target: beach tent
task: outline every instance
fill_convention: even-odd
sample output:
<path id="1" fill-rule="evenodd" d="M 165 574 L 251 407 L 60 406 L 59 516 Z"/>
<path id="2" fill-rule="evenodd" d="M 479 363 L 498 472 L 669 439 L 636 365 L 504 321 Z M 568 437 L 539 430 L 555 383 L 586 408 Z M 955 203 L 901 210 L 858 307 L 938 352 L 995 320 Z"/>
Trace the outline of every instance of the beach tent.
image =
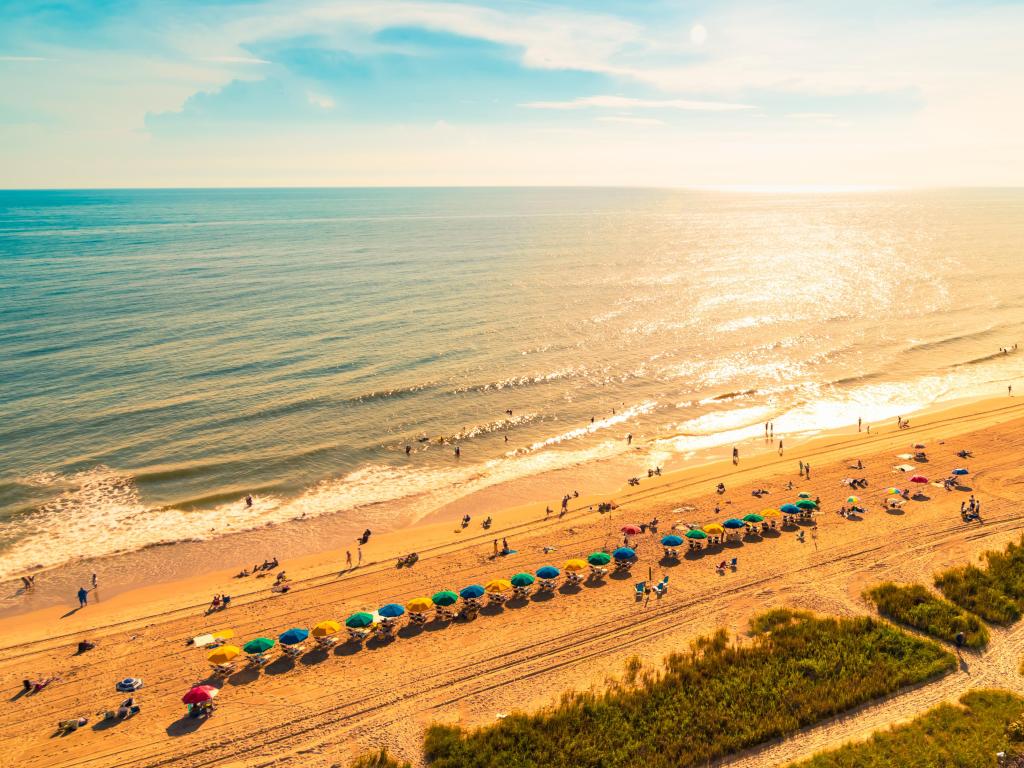
<path id="1" fill-rule="evenodd" d="M 209 663 L 217 665 L 228 663 L 238 656 L 242 651 L 238 647 L 230 645 L 225 645 L 215 650 L 208 655 L 207 659 Z"/>
<path id="2" fill-rule="evenodd" d="M 858 496 L 852 495 L 846 499 L 846 503 L 853 504 L 859 504 L 860 500 Z"/>
<path id="3" fill-rule="evenodd" d="M 528 573 L 523 572 L 515 574 L 511 577 L 510 582 L 513 587 L 521 587 L 519 588 L 530 586 L 535 583 L 535 577 Z"/>
<path id="4" fill-rule="evenodd" d="M 210 701 L 218 695 L 219 691 L 216 687 L 209 685 L 202 685 L 191 688 L 182 698 L 182 702 L 189 705 L 202 703 Z"/>
<path id="5" fill-rule="evenodd" d="M 621 561 L 634 559 L 636 556 L 636 552 L 632 548 L 626 547 L 620 547 L 613 552 L 614 559 Z"/>
<path id="6" fill-rule="evenodd" d="M 573 572 L 579 572 L 587 569 L 587 563 L 581 559 L 572 559 L 567 561 L 564 567 L 566 571 Z"/>
<path id="7" fill-rule="evenodd" d="M 681 546 L 683 542 L 683 538 L 674 534 L 665 535 L 661 540 L 661 544 L 665 547 L 676 547 Z"/>
<path id="8" fill-rule="evenodd" d="M 725 528 L 734 530 L 744 528 L 745 524 L 740 520 L 735 518 L 726 519 L 722 524 Z"/>
<path id="9" fill-rule="evenodd" d="M 509 580 L 500 578 L 489 581 L 483 589 L 489 594 L 499 594 L 510 590 L 513 586 Z"/>
<path id="10" fill-rule="evenodd" d="M 341 627 L 339 622 L 332 620 L 325 620 L 315 625 L 312 630 L 312 635 L 316 638 L 326 637 L 327 636 L 332 635 L 340 631 Z"/>
<path id="11" fill-rule="evenodd" d="M 554 566 L 546 565 L 536 570 L 536 577 L 547 580 L 554 579 L 560 576 L 560 570 Z"/>
<path id="12" fill-rule="evenodd" d="M 474 584 L 464 588 L 459 592 L 459 596 L 465 600 L 478 599 L 484 595 L 486 591 L 483 586 Z"/>
<path id="13" fill-rule="evenodd" d="M 799 514 L 800 508 L 793 504 L 785 504 L 780 507 L 780 512 L 787 514 Z"/>
<path id="14" fill-rule="evenodd" d="M 701 530 L 697 529 L 692 529 L 685 532 L 685 537 L 689 539 L 708 539 L 708 534 Z"/>
<path id="15" fill-rule="evenodd" d="M 759 514 L 755 513 L 749 513 L 742 518 L 743 521 L 749 523 L 760 523 L 764 521 L 764 517 Z"/>
<path id="16" fill-rule="evenodd" d="M 642 531 L 640 527 L 636 525 L 624 525 L 620 530 L 623 533 L 627 535 L 638 535 L 642 533 Z"/>
<path id="17" fill-rule="evenodd" d="M 309 635 L 309 631 L 301 628 L 291 628 L 280 635 L 278 639 L 282 645 L 298 645 L 307 639 Z"/>
<path id="18" fill-rule="evenodd" d="M 401 616 L 405 613 L 405 609 L 402 605 L 395 603 L 390 603 L 381 607 L 378 611 L 379 615 L 384 618 L 397 618 Z"/>
<path id="19" fill-rule="evenodd" d="M 444 590 L 434 594 L 431 598 L 431 600 L 435 605 L 443 607 L 449 607 L 455 604 L 458 600 L 458 596 L 454 591 Z"/>
<path id="20" fill-rule="evenodd" d="M 242 650 L 248 654 L 261 654 L 272 648 L 275 644 L 274 640 L 264 637 L 259 637 L 248 642 L 242 646 Z"/>
<path id="21" fill-rule="evenodd" d="M 373 615 L 367 612 L 356 612 L 347 618 L 345 622 L 346 627 L 357 629 L 369 627 L 374 623 L 374 619 Z"/>
<path id="22" fill-rule="evenodd" d="M 725 529 L 721 524 L 717 523 L 711 523 L 706 525 L 702 527 L 703 532 L 710 535 L 719 535 L 724 533 Z"/>

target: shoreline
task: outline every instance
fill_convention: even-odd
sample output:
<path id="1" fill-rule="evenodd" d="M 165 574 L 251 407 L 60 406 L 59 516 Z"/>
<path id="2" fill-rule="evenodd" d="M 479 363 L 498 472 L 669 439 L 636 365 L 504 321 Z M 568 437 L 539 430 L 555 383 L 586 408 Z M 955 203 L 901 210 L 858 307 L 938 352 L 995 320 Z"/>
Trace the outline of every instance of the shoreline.
<path id="1" fill-rule="evenodd" d="M 936 429 L 956 427 L 952 435 L 976 429 L 979 421 L 999 423 L 1024 415 L 1024 400 L 1005 397 L 995 398 L 976 397 L 944 402 L 908 415 L 912 428 L 898 431 L 894 424 L 858 434 L 856 424 L 799 438 L 789 436 L 784 457 L 777 456 L 776 441 L 765 447 L 760 439 L 742 443 L 740 464 L 735 468 L 727 458 L 673 456 L 659 476 L 641 478 L 639 487 L 610 480 L 604 488 L 570 500 L 568 515 L 559 519 L 557 504 L 536 498 L 512 505 L 515 481 L 479 490 L 444 505 L 412 525 L 374 534 L 364 551 L 363 566 L 346 569 L 344 563 L 345 540 L 355 559 L 354 531 L 347 525 L 331 531 L 331 515 L 258 528 L 258 533 L 279 537 L 281 529 L 290 534 L 288 550 L 307 547 L 308 552 L 281 557 L 281 567 L 296 588 L 352 575 L 394 569 L 397 556 L 416 550 L 423 560 L 466 548 L 479 548 L 482 556 L 490 555 L 492 541 L 569 522 L 598 518 L 597 504 L 612 500 L 620 507 L 640 507 L 667 494 L 705 495 L 717 481 L 734 482 L 783 471 L 804 455 L 853 451 L 872 452 L 905 434 L 909 437 Z M 231 545 L 252 531 L 196 542 L 180 542 L 58 567 L 69 569 L 132 572 L 132 560 L 145 557 L 168 558 L 188 564 L 193 573 L 182 576 L 109 588 L 101 574 L 95 601 L 80 613 L 73 611 L 74 590 L 36 592 L 49 600 L 44 606 L 21 600 L 0 610 L 0 626 L 35 637 L 32 626 L 53 625 L 74 635 L 102 623 L 136 620 L 140 609 L 165 598 L 169 591 L 177 595 L 184 611 L 206 606 L 212 594 L 231 593 L 234 605 L 268 597 L 271 582 L 253 577 L 234 579 L 239 569 L 250 565 Z M 611 460 L 602 460 L 521 479 L 555 496 L 555 482 L 584 470 L 598 478 Z M 229 567 L 195 567 L 192 563 L 214 563 L 213 554 L 223 563 L 225 551 L 236 559 Z M 646 440 L 631 456 L 645 456 L 660 437 Z M 457 522 L 467 510 L 474 517 L 469 528 L 463 531 Z M 489 531 L 481 530 L 478 522 L 489 515 L 495 520 Z M 554 512 L 548 519 L 543 509 L 550 503 Z"/>

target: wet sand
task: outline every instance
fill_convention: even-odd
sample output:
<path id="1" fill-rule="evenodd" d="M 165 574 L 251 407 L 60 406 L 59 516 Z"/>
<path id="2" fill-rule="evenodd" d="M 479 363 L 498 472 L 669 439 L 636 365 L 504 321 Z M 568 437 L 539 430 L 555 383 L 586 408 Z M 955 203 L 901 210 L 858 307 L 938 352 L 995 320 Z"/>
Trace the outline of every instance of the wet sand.
<path id="1" fill-rule="evenodd" d="M 690 467 L 605 494 L 572 500 L 567 516 L 544 518 L 544 503 L 499 509 L 489 532 L 477 525 L 488 512 L 481 504 L 466 531 L 447 518 L 371 538 L 361 568 L 343 572 L 337 549 L 281 562 L 295 585 L 288 595 L 270 594 L 271 579 L 232 579 L 240 564 L 229 550 L 220 556 L 231 565 L 173 582 L 104 595 L 101 576 L 98 604 L 70 613 L 71 605 L 55 605 L 0 620 L 0 682 L 13 698 L 23 677 L 59 673 L 64 680 L 4 707 L 0 728 L 4 756 L 23 766 L 279 765 L 328 766 L 381 744 L 416 763 L 422 728 L 431 722 L 489 723 L 501 712 L 543 706 L 567 689 L 598 685 L 634 654 L 652 663 L 720 625 L 741 639 L 750 614 L 780 604 L 843 615 L 868 612 L 860 596 L 865 586 L 886 579 L 930 582 L 930 573 L 1016 539 L 1024 522 L 1024 402 L 1005 398 L 971 403 L 911 418 L 912 428 L 837 432 L 791 447 L 781 459 L 772 449 L 752 458 Z M 219 711 L 209 722 L 184 721 L 180 695 L 206 674 L 205 653 L 184 645 L 184 639 L 206 630 L 231 626 L 243 641 L 364 609 L 539 567 L 619 543 L 619 527 L 656 517 L 661 519 L 660 535 L 638 537 L 639 561 L 630 576 L 609 578 L 485 613 L 472 622 L 402 630 L 399 640 L 358 650 L 347 644 L 327 654 L 310 653 L 295 662 L 276 661 L 258 674 L 238 673 L 224 682 Z M 979 670 L 1002 669 L 1024 649 L 1024 632 L 995 631 L 991 650 L 970 659 L 973 669 L 865 709 L 863 728 L 855 718 L 738 758 L 740 765 L 776 765 L 901 718 L 987 679 Z M 801 544 L 794 529 L 683 557 L 679 563 L 663 561 L 658 539 L 678 520 L 703 524 L 791 501 L 801 489 L 821 497 L 823 510 Z M 891 468 L 918 441 L 926 443 L 930 461 L 919 468 L 931 479 L 946 477 L 954 466 L 969 466 L 968 492 L 924 486 L 929 500 L 909 502 L 901 514 L 888 514 L 879 505 L 884 488 L 908 479 Z M 110 728 L 86 729 L 61 740 L 49 739 L 56 720 L 117 705 L 113 682 L 128 674 L 145 678 L 141 715 Z M 867 476 L 870 487 L 856 491 L 870 510 L 863 520 L 846 520 L 835 513 L 850 492 L 840 481 L 849 476 Z M 670 575 L 670 592 L 660 600 L 634 601 L 633 581 Z M 985 524 L 963 524 L 957 510 L 971 491 L 982 501 Z M 225 590 L 236 597 L 229 611 L 203 616 L 210 594 Z M 414 549 L 422 555 L 415 567 L 396 569 L 393 555 Z M 507 537 L 516 555 L 491 558 L 493 538 Z M 74 643 L 85 636 L 99 641 L 98 649 L 75 657 Z M 610 497 L 621 506 L 604 516 L 588 508 Z M 1024 681 L 1018 674 L 1001 676 L 1003 686 L 1024 691 Z M 715 572 L 716 562 L 737 556 L 737 571 Z M 797 476 L 798 460 L 812 463 L 810 482 Z M 954 455 L 963 446 L 976 456 L 965 462 Z M 761 486 L 771 493 L 759 501 L 749 491 Z M 719 480 L 728 486 L 724 497 L 713 492 Z M 862 472 L 849 469 L 859 458 L 866 464 Z"/>

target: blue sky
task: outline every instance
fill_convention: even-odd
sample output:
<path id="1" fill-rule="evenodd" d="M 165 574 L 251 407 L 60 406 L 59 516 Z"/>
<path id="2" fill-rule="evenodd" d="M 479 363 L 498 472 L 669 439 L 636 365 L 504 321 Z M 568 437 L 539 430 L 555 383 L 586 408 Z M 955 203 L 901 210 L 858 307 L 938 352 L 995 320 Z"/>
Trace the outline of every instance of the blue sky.
<path id="1" fill-rule="evenodd" d="M 423 0 L 252 2 L 87 2 L 0 2 L 0 186 L 108 186 L 388 184 L 617 184 L 675 186 L 792 186 L 1024 184 L 1024 45 L 1024 3 L 906 0 L 896 3 L 597 1 L 430 2 Z"/>

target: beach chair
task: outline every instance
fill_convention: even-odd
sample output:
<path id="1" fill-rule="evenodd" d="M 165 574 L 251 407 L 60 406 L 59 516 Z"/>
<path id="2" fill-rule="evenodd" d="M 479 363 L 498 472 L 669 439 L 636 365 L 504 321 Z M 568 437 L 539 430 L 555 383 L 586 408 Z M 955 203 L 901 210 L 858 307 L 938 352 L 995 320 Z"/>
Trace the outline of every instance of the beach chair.
<path id="1" fill-rule="evenodd" d="M 464 607 L 475 611 L 479 610 L 484 606 L 480 598 L 470 598 L 464 600 Z"/>
<path id="2" fill-rule="evenodd" d="M 647 583 L 646 580 L 638 582 L 634 585 L 635 592 L 635 596 L 637 600 L 642 600 L 644 596 L 646 589 Z"/>
<path id="3" fill-rule="evenodd" d="M 606 568 L 600 566 L 590 565 L 590 576 L 596 579 L 604 577 L 608 572 Z"/>
<path id="4" fill-rule="evenodd" d="M 487 594 L 488 600 L 488 604 L 502 606 L 508 600 L 508 595 L 503 592 L 497 592 Z"/>
<path id="5" fill-rule="evenodd" d="M 300 656 L 304 653 L 306 649 L 304 645 L 301 644 L 297 645 L 282 645 L 281 647 L 284 655 L 292 659 L 298 658 Z"/>
<path id="6" fill-rule="evenodd" d="M 451 607 L 437 606 L 435 613 L 435 618 L 442 621 L 450 621 L 457 615 L 455 609 Z"/>
<path id="7" fill-rule="evenodd" d="M 226 662 L 228 663 L 214 664 L 212 668 L 212 675 L 216 677 L 221 677 L 230 675 L 234 671 L 235 667 L 234 662 Z"/>
<path id="8" fill-rule="evenodd" d="M 395 634 L 395 624 L 391 622 L 387 622 L 381 621 L 376 627 L 374 633 L 375 638 L 383 640 L 390 640 L 394 638 Z"/>
<path id="9" fill-rule="evenodd" d="M 664 549 L 664 557 L 669 558 L 678 559 L 678 550 L 674 548 L 666 547 Z"/>
<path id="10" fill-rule="evenodd" d="M 554 591 L 557 586 L 557 579 L 540 579 L 537 585 L 538 592 L 547 592 Z"/>
<path id="11" fill-rule="evenodd" d="M 732 570 L 736 570 L 737 566 L 738 559 L 737 557 L 733 557 L 729 562 L 729 566 Z"/>
<path id="12" fill-rule="evenodd" d="M 574 585 L 579 585 L 583 581 L 583 577 L 577 572 L 570 571 L 566 575 L 566 579 L 569 584 Z"/>
<path id="13" fill-rule="evenodd" d="M 514 586 L 513 589 L 513 596 L 517 599 L 524 599 L 528 598 L 532 590 L 532 586 Z"/>
<path id="14" fill-rule="evenodd" d="M 410 625 L 422 625 L 427 623 L 428 618 L 426 613 L 410 612 L 408 615 Z"/>
<path id="15" fill-rule="evenodd" d="M 269 662 L 269 658 L 264 654 L 249 654 L 247 658 L 250 665 L 258 667 L 265 665 Z"/>
<path id="16" fill-rule="evenodd" d="M 665 575 L 661 581 L 656 584 L 653 588 L 656 594 L 660 597 L 664 595 L 667 590 L 668 586 L 669 576 Z"/>
<path id="17" fill-rule="evenodd" d="M 633 560 L 615 560 L 615 572 L 629 572 L 633 564 Z"/>
<path id="18" fill-rule="evenodd" d="M 364 628 L 357 628 L 349 627 L 348 630 L 349 640 L 358 643 L 364 642 L 371 634 L 371 630 Z"/>
<path id="19" fill-rule="evenodd" d="M 332 635 L 330 636 L 318 637 L 314 639 L 319 650 L 328 650 L 335 646 L 338 642 L 338 638 Z"/>

